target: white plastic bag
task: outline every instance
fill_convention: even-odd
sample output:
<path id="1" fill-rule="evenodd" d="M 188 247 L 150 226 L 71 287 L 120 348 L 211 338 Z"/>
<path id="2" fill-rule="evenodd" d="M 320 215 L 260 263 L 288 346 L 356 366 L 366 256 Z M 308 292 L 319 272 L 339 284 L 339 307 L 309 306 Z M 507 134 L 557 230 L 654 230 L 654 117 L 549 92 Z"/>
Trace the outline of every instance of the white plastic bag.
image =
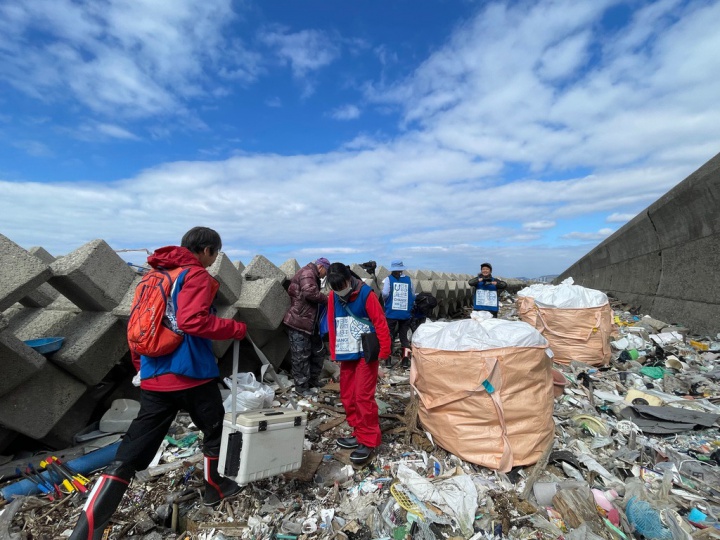
<path id="1" fill-rule="evenodd" d="M 398 466 L 397 475 L 398 480 L 405 486 L 423 503 L 430 503 L 440 509 L 455 520 L 465 538 L 472 536 L 473 531 L 472 525 L 477 509 L 477 490 L 470 476 L 465 474 L 456 475 L 440 479 L 430 480 L 420 475 L 402 463 Z"/>
<path id="2" fill-rule="evenodd" d="M 254 373 L 250 372 L 240 372 L 236 374 L 237 386 L 238 390 L 258 390 L 260 383 L 256 379 Z M 232 377 L 225 377 L 224 380 L 225 385 L 232 390 Z"/>
<path id="3" fill-rule="evenodd" d="M 481 312 L 476 315 L 473 311 L 473 318 L 449 322 L 427 322 L 418 327 L 412 338 L 412 342 L 415 347 L 448 351 L 485 350 L 507 347 L 522 347 L 547 346 L 547 341 L 535 328 L 524 322 L 495 319 L 489 314 L 485 317 Z"/>
<path id="4" fill-rule="evenodd" d="M 533 298 L 535 303 L 540 307 L 555 308 L 584 308 L 599 307 L 608 303 L 608 296 L 600 291 L 575 285 L 572 278 L 568 278 L 559 285 L 554 285 L 534 284 L 520 290 L 517 294 L 521 297 L 528 297 Z"/>
<path id="5" fill-rule="evenodd" d="M 264 398 L 264 393 L 257 391 L 254 392 L 250 391 L 242 391 L 237 394 L 236 399 L 236 412 L 242 412 L 259 409 L 263 408 Z M 223 403 L 225 412 L 232 412 L 232 394 L 230 394 Z"/>
<path id="6" fill-rule="evenodd" d="M 257 381 L 253 373 L 236 373 L 237 386 L 236 411 L 241 412 L 271 407 L 275 396 L 274 390 L 271 386 Z M 224 400 L 223 405 L 226 412 L 232 412 L 232 393 Z M 224 382 L 228 388 L 232 389 L 232 377 L 225 377 Z"/>

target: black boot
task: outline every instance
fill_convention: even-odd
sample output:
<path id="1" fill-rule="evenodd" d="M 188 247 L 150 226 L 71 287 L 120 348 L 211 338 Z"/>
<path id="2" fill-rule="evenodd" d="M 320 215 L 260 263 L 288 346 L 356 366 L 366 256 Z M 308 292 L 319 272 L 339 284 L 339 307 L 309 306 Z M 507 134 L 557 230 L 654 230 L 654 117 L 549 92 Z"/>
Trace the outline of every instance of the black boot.
<path id="1" fill-rule="evenodd" d="M 121 462 L 112 462 L 101 477 L 97 480 L 84 506 L 83 511 L 69 540 L 100 540 L 107 525 L 121 501 L 124 494 L 135 471 L 132 467 Z"/>
<path id="2" fill-rule="evenodd" d="M 218 466 L 219 458 L 211 456 L 205 455 L 204 458 L 205 471 L 204 469 L 205 490 L 202 503 L 206 506 L 214 506 L 220 503 L 222 499 L 232 496 L 240 492 L 242 488 L 235 482 L 228 478 L 222 477 L 218 471 Z"/>
<path id="3" fill-rule="evenodd" d="M 372 455 L 372 449 L 364 445 L 358 445 L 357 449 L 353 451 L 350 455 L 350 460 L 355 464 L 362 464 L 366 462 Z"/>
<path id="4" fill-rule="evenodd" d="M 404 369 L 409 369 L 410 367 L 410 361 L 412 353 L 412 349 L 408 348 L 403 348 L 403 355 L 401 364 Z"/>

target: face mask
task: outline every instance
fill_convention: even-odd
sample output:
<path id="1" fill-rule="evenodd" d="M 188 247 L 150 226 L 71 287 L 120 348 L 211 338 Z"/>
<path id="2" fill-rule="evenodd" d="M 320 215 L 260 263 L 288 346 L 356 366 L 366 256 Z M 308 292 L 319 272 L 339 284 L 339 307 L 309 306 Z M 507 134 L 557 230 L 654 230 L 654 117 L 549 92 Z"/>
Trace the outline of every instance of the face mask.
<path id="1" fill-rule="evenodd" d="M 352 290 L 352 286 L 349 286 L 339 291 L 336 291 L 336 293 L 339 297 L 344 299 L 350 294 Z"/>

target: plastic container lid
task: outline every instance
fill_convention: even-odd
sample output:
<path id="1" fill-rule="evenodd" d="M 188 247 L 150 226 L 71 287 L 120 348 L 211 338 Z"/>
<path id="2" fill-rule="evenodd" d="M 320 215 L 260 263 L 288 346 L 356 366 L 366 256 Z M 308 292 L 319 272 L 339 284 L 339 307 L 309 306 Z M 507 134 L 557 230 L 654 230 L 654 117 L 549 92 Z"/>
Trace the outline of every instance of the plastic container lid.
<path id="1" fill-rule="evenodd" d="M 47 354 L 58 350 L 62 347 L 65 337 L 47 337 L 45 338 L 41 338 L 23 341 L 25 344 L 41 354 Z"/>

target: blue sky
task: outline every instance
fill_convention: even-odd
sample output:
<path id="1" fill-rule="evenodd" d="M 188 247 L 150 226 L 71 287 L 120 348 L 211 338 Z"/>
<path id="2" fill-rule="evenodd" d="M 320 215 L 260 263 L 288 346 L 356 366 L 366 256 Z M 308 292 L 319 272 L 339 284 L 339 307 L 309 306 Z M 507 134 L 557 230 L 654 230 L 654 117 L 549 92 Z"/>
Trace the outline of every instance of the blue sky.
<path id="1" fill-rule="evenodd" d="M 184 231 L 198 223 L 218 229 L 229 257 L 246 262 L 259 253 L 279 264 L 292 257 L 302 264 L 320 255 L 349 263 L 375 259 L 382 265 L 401 257 L 410 268 L 473 273 L 488 259 L 499 276 L 536 276 L 560 272 L 720 151 L 720 109 L 717 105 L 720 74 L 720 2 L 703 1 L 542 1 L 398 0 L 381 2 L 180 0 L 0 0 L 0 232 L 25 248 L 40 245 L 58 257 L 95 238 L 104 238 L 114 249 L 154 248 L 178 242 Z M 142 254 L 123 255 L 137 263 Z"/>

